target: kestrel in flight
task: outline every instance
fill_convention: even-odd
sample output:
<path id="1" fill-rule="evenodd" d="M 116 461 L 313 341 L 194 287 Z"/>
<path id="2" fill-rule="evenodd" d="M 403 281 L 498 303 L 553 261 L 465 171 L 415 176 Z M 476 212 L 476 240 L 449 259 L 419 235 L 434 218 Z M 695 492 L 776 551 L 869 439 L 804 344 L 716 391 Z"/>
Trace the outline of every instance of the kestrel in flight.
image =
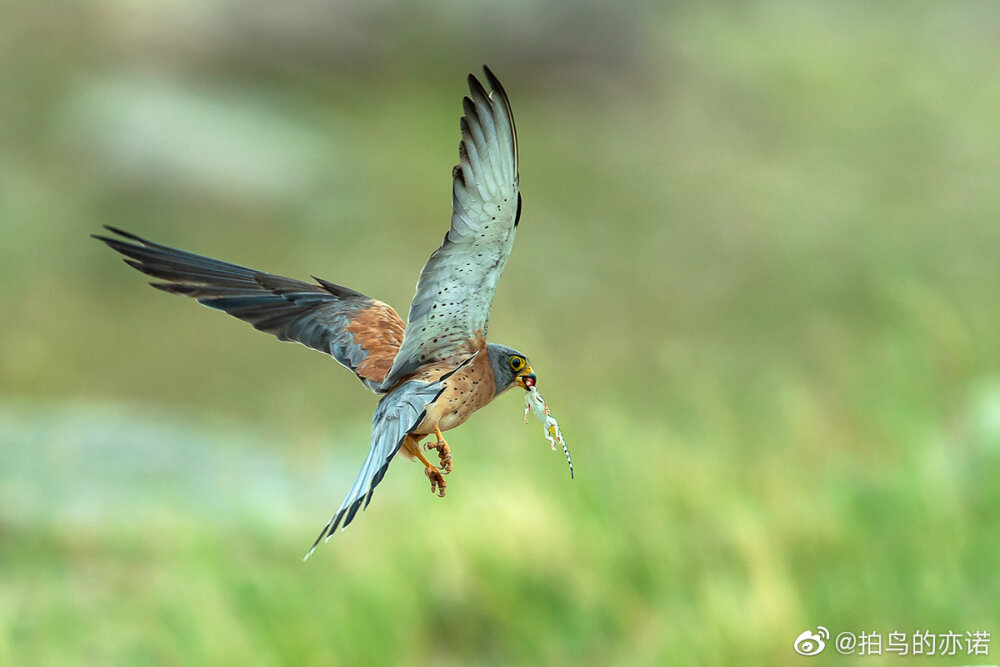
<path id="1" fill-rule="evenodd" d="M 464 98 L 458 165 L 453 168 L 451 225 L 441 246 L 433 252 L 421 272 L 406 323 L 391 306 L 348 288 L 314 277 L 315 285 L 160 245 L 114 227 L 105 227 L 117 237 L 94 236 L 123 255 L 130 266 L 159 280 L 149 284 L 163 291 L 193 297 L 203 305 L 226 312 L 284 341 L 294 341 L 329 355 L 356 375 L 372 391 L 382 395 L 373 415 L 369 452 L 352 487 L 307 554 L 339 527 L 346 527 L 369 501 L 397 451 L 421 462 L 433 492 L 445 496 L 445 475 L 453 470 L 451 452 L 441 432 L 462 425 L 472 414 L 515 385 L 529 391 L 537 382 L 527 356 L 510 347 L 486 342 L 489 313 L 496 286 L 511 251 L 521 211 L 516 130 L 508 98 L 496 77 L 484 66 L 489 92 L 473 74 L 468 77 L 470 95 Z M 439 466 L 430 462 L 420 449 L 421 439 L 436 436 L 424 446 L 437 451 Z"/>

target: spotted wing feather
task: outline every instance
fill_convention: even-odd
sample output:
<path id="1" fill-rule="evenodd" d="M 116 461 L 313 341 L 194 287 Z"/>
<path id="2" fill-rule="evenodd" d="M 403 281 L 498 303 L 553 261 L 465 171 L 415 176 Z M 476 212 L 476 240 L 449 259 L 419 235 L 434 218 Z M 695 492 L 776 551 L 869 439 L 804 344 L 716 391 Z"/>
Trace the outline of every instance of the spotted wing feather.
<path id="1" fill-rule="evenodd" d="M 440 248 L 433 253 L 422 270 L 411 306 L 402 344 L 385 384 L 397 382 L 425 363 L 454 357 L 473 350 L 476 342 L 485 336 L 495 288 L 511 251 L 520 212 L 516 131 L 508 99 L 501 85 L 489 70 L 485 70 L 489 93 L 475 76 L 469 75 L 470 95 L 463 100 L 464 115 L 460 123 L 462 138 L 459 148 L 460 163 L 453 169 L 453 209 L 450 228 Z"/>
<path id="2" fill-rule="evenodd" d="M 316 278 L 318 284 L 310 284 L 161 245 L 112 227 L 106 228 L 120 238 L 94 236 L 127 257 L 126 262 L 134 268 L 161 281 L 150 283 L 153 287 L 168 292 L 192 297 L 205 306 L 224 311 L 284 341 L 294 341 L 330 355 L 353 372 L 372 389 L 377 390 L 389 369 L 402 341 L 404 325 L 397 313 L 389 306 L 353 290 Z"/>

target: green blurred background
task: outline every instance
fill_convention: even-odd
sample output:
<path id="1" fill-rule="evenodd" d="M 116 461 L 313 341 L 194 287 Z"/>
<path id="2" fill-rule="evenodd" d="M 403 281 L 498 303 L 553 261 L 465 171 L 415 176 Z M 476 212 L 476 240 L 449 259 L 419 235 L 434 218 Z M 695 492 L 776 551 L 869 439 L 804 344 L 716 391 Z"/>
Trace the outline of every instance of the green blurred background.
<path id="1" fill-rule="evenodd" d="M 505 3 L 269 2 L 265 0 L 8 2 L 0 10 L 0 665 L 510 665 L 796 664 L 792 641 L 803 631 L 1000 631 L 1000 231 L 1000 5 L 993 2 L 609 4 L 530 0 Z M 465 75 L 486 62 L 510 93 L 519 129 L 524 212 L 517 243 L 494 302 L 491 339 L 527 351 L 576 459 L 575 482 L 512 391 L 451 435 L 457 465 L 444 500 L 431 496 L 419 465 L 396 460 L 367 512 L 303 564 L 300 558 L 350 485 L 366 450 L 374 396 L 328 358 L 255 332 L 244 323 L 154 290 L 89 235 L 109 223 L 172 245 L 292 277 L 321 276 L 383 299 L 405 313 L 419 269 L 447 227 Z M 898 657 L 841 657 L 828 645 L 822 664 L 902 664 Z M 988 656 L 926 659 L 925 665 L 996 663 L 997 644 Z"/>

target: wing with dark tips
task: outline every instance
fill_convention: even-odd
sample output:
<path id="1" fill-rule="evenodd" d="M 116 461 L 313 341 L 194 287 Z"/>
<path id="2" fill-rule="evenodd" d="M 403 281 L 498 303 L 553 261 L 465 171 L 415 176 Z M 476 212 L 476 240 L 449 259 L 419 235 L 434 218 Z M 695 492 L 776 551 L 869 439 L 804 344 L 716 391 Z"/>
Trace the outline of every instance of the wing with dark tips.
<path id="1" fill-rule="evenodd" d="M 470 95 L 463 100 L 464 115 L 460 123 L 462 138 L 459 148 L 460 163 L 453 170 L 453 209 L 450 228 L 441 247 L 434 252 L 422 270 L 410 309 L 403 342 L 385 383 L 392 384 L 427 362 L 454 357 L 472 349 L 486 333 L 495 288 L 511 251 L 520 210 L 516 130 L 508 98 L 499 82 L 488 69 L 484 67 L 489 93 L 475 76 L 469 75 Z"/>
<path id="2" fill-rule="evenodd" d="M 330 355 L 353 372 L 372 389 L 376 389 L 389 370 L 403 338 L 404 322 L 390 306 L 353 290 L 316 278 L 318 284 L 306 283 L 157 244 L 130 233 L 106 226 L 116 237 L 94 236 L 126 257 L 126 264 L 160 281 L 149 283 L 157 289 L 194 298 L 203 305 L 226 312 L 284 341 L 294 341 Z"/>

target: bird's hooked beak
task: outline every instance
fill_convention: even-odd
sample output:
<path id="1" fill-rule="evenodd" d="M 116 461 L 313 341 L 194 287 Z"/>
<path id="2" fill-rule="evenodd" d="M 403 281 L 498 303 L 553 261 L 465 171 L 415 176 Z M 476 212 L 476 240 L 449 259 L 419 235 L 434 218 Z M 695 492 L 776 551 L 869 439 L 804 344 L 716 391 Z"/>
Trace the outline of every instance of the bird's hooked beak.
<path id="1" fill-rule="evenodd" d="M 528 365 L 516 376 L 515 380 L 518 385 L 526 391 L 530 391 L 536 384 L 536 377 L 530 365 Z"/>

